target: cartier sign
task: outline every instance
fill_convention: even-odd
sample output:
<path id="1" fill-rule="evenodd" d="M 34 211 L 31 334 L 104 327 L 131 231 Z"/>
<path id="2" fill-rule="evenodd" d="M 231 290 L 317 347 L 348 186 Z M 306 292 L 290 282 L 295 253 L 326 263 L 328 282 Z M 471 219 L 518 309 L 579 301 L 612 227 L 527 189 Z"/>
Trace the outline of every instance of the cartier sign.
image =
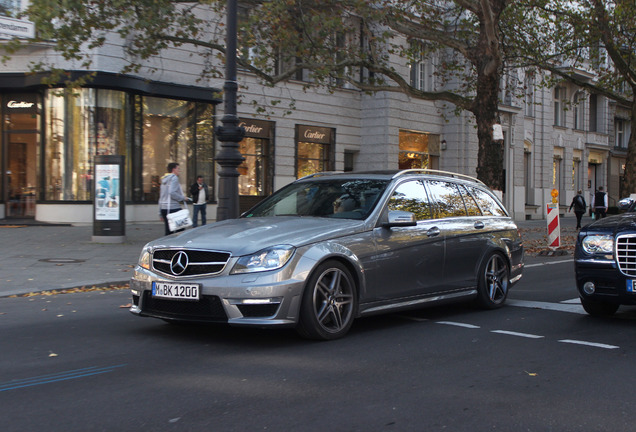
<path id="1" fill-rule="evenodd" d="M 7 107 L 9 108 L 18 109 L 24 109 L 31 108 L 36 104 L 32 102 L 18 101 L 12 100 L 7 103 Z"/>
<path id="2" fill-rule="evenodd" d="M 265 138 L 267 139 L 271 137 L 271 132 L 273 123 L 265 121 L 252 119 L 240 119 L 239 127 L 243 127 L 245 130 L 245 136 L 255 138 Z"/>
<path id="3" fill-rule="evenodd" d="M 332 140 L 332 129 L 323 127 L 311 126 L 298 125 L 298 142 L 309 142 L 323 144 L 330 144 Z"/>

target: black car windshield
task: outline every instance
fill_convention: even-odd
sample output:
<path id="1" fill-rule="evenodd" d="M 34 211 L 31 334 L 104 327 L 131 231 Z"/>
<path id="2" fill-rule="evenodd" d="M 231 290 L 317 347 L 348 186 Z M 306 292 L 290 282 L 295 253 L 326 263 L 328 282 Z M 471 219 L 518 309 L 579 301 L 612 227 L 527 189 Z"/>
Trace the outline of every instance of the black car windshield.
<path id="1" fill-rule="evenodd" d="M 292 216 L 304 216 L 355 219 L 365 219 L 371 212 L 388 184 L 389 180 L 353 179 L 330 179 L 321 178 L 293 183 L 275 193 L 246 213 L 243 217 Z"/>

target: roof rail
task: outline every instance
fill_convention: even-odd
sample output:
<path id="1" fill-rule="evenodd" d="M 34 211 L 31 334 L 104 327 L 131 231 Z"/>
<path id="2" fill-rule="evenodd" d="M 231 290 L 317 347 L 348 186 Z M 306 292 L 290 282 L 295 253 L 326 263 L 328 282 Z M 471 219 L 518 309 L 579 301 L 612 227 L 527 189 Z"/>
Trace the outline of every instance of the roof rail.
<path id="1" fill-rule="evenodd" d="M 307 179 L 315 177 L 328 176 L 343 173 L 340 171 L 328 171 L 324 172 L 318 172 L 307 175 L 300 178 L 297 180 Z"/>
<path id="2" fill-rule="evenodd" d="M 404 175 L 417 173 L 439 175 L 443 175 L 452 177 L 456 178 L 465 179 L 480 183 L 480 184 L 484 184 L 482 181 L 474 177 L 462 174 L 446 171 L 437 170 L 429 169 L 406 169 L 397 173 L 392 177 L 395 178 Z"/>

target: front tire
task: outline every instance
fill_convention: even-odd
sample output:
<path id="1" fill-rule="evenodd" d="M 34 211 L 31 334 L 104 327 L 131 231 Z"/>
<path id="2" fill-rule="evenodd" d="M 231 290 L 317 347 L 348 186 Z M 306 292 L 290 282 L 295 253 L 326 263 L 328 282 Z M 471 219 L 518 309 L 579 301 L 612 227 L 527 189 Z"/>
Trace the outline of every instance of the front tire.
<path id="1" fill-rule="evenodd" d="M 353 322 L 357 308 L 357 296 L 356 287 L 350 272 L 343 264 L 337 261 L 327 261 L 316 268 L 309 278 L 303 295 L 297 332 L 305 338 L 323 340 L 333 340 L 343 337 L 349 330 Z"/>
<path id="2" fill-rule="evenodd" d="M 485 262 L 482 266 L 479 272 L 478 285 L 478 302 L 481 307 L 488 309 L 493 309 L 498 308 L 504 305 L 509 289 L 509 275 L 510 273 L 507 261 L 500 253 L 493 253 Z"/>
<path id="3" fill-rule="evenodd" d="M 619 305 L 617 304 L 591 300 L 580 297 L 581 304 L 584 309 L 590 316 L 601 317 L 606 317 L 615 314 L 619 307 Z"/>

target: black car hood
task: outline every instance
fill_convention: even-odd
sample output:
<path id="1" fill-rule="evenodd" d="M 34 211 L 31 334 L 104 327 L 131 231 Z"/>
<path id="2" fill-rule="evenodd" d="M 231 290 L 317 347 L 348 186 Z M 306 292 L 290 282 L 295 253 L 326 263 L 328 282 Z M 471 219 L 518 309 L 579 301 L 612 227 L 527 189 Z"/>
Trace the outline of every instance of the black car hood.
<path id="1" fill-rule="evenodd" d="M 583 228 L 584 231 L 589 232 L 603 232 L 617 234 L 627 231 L 632 231 L 636 232 L 636 213 L 627 213 L 608 217 L 596 221 Z"/>

